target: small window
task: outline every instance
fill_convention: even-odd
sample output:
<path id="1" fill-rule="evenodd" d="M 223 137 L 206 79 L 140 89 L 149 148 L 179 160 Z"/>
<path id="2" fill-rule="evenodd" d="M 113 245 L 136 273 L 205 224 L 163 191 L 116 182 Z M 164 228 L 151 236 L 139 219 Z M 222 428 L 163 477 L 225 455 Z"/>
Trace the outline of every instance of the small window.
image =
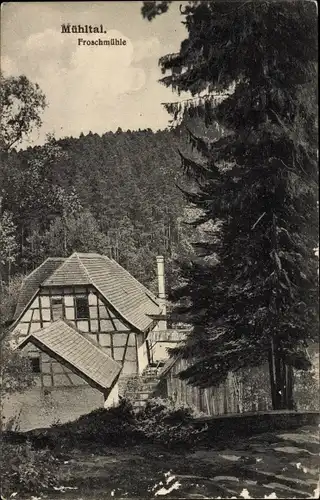
<path id="1" fill-rule="evenodd" d="M 88 319 L 89 317 L 89 310 L 88 297 L 86 296 L 78 296 L 75 301 L 76 303 L 76 319 Z"/>
<path id="2" fill-rule="evenodd" d="M 31 368 L 33 373 L 35 373 L 39 374 L 41 372 L 40 367 L 40 358 L 38 357 L 33 357 L 35 358 L 30 358 Z"/>
<path id="3" fill-rule="evenodd" d="M 54 321 L 63 317 L 63 304 L 62 299 L 61 297 L 57 297 L 53 298 L 52 296 L 51 301 L 52 311 L 53 321 Z"/>
<path id="4" fill-rule="evenodd" d="M 52 305 L 55 306 L 62 305 L 62 297 L 52 297 Z"/>

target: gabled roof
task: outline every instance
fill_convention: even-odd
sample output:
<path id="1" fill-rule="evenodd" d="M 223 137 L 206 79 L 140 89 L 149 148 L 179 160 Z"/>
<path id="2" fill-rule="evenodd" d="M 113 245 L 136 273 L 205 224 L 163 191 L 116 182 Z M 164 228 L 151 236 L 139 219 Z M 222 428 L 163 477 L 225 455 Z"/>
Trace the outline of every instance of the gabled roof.
<path id="1" fill-rule="evenodd" d="M 34 296 L 37 292 L 40 286 L 47 277 L 51 275 L 65 260 L 65 258 L 56 257 L 58 258 L 50 258 L 46 259 L 43 263 L 27 276 L 24 280 L 21 287 L 15 312 L 14 319 L 17 319 L 21 314 Z"/>
<path id="2" fill-rule="evenodd" d="M 63 363 L 64 362 L 90 382 L 91 382 L 101 390 L 110 389 L 121 371 L 121 365 L 109 356 L 98 346 L 78 331 L 71 325 L 63 320 L 57 320 L 48 326 L 30 334 L 18 345 L 19 350 L 29 343 L 32 343 L 45 351 L 50 355 Z"/>
<path id="3" fill-rule="evenodd" d="M 68 258 L 64 259 L 64 262 L 50 275 L 49 275 L 45 281 L 43 281 L 42 285 L 47 286 L 66 286 L 83 285 L 87 285 L 91 284 L 89 276 L 81 262 L 78 254 L 74 253 Z"/>
<path id="4" fill-rule="evenodd" d="M 155 296 L 128 272 L 114 260 L 102 255 L 92 253 L 86 254 L 78 253 L 74 253 L 41 284 L 45 286 L 93 285 L 119 314 L 125 320 L 134 327 L 141 331 L 145 331 L 152 323 L 152 319 L 147 315 L 155 315 L 160 314 L 160 309 Z"/>

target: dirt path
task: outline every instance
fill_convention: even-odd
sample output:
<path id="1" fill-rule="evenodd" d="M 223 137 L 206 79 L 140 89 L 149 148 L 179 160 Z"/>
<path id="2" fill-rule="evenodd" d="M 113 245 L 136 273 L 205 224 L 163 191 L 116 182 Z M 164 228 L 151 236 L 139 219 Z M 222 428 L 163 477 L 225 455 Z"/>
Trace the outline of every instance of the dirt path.
<path id="1" fill-rule="evenodd" d="M 101 500 L 113 498 L 151 498 L 164 496 L 171 498 L 315 498 L 319 475 L 319 429 L 314 426 L 289 432 L 264 434 L 234 443 L 232 447 L 218 450 L 210 449 L 203 449 L 192 452 L 178 453 L 151 447 L 139 447 L 124 449 L 106 449 L 104 454 L 85 454 L 75 452 L 66 458 L 61 465 L 61 488 L 46 496 L 47 500 L 55 500 L 59 498 L 67 500 Z"/>

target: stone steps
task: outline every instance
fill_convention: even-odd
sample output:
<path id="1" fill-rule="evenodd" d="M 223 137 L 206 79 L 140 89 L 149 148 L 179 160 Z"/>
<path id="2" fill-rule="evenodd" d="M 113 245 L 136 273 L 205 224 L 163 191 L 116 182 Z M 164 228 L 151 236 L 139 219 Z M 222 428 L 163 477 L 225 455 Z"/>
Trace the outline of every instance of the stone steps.
<path id="1" fill-rule="evenodd" d="M 145 401 L 145 400 L 149 399 L 150 395 L 150 393 L 148 392 L 140 392 L 138 393 L 128 393 L 127 392 L 126 397 L 132 401 L 137 400 L 141 401 Z"/>
<path id="2" fill-rule="evenodd" d="M 157 376 L 158 372 L 158 369 L 154 367 L 149 367 L 139 376 L 135 376 L 128 380 L 124 394 L 124 397 L 128 399 L 132 402 L 134 409 L 138 410 L 144 407 L 147 400 L 151 398 L 155 391 L 158 385 L 159 380 Z"/>

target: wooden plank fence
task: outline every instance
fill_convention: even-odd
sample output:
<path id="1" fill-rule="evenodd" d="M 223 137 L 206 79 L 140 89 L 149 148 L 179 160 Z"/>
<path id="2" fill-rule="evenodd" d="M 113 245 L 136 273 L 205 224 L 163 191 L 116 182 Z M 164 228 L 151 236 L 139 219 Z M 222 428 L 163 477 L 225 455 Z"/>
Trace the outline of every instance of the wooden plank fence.
<path id="1" fill-rule="evenodd" d="M 243 413 L 253 411 L 265 411 L 271 409 L 271 405 L 269 383 L 268 370 L 266 366 L 244 370 L 236 374 L 230 373 L 224 383 L 216 387 L 212 387 L 203 389 L 189 385 L 178 377 L 179 372 L 185 369 L 188 364 L 186 360 L 178 358 L 170 367 L 163 376 L 165 380 L 165 397 L 173 398 L 177 403 L 189 405 L 193 407 L 201 413 L 210 416 L 228 414 Z"/>

